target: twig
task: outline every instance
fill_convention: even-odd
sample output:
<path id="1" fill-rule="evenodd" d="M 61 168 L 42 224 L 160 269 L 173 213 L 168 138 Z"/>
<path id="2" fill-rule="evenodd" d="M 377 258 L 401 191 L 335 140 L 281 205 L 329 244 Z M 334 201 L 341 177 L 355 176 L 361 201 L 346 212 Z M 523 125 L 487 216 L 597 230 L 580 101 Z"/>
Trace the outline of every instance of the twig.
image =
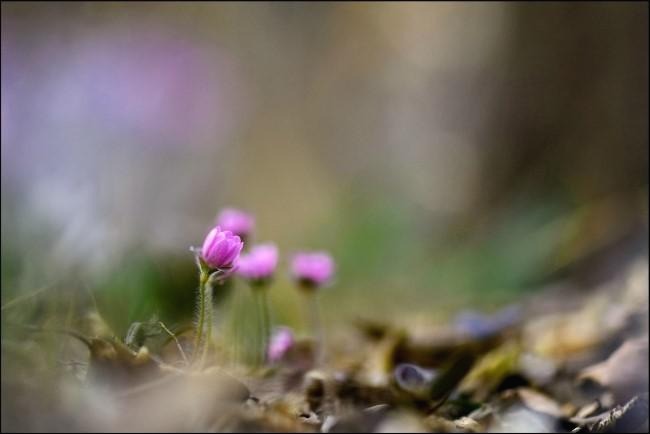
<path id="1" fill-rule="evenodd" d="M 159 321 L 160 326 L 173 338 L 182 357 L 186 365 L 190 364 L 183 349 L 175 334 L 170 331 L 164 324 L 162 321 Z"/>

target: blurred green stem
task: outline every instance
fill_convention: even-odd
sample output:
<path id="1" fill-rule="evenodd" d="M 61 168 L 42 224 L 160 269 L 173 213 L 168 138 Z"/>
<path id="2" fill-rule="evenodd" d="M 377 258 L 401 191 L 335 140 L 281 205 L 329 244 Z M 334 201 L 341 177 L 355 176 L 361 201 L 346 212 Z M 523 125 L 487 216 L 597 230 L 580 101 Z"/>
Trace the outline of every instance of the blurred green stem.
<path id="1" fill-rule="evenodd" d="M 314 340 L 314 363 L 315 367 L 319 367 L 322 363 L 323 351 L 322 353 L 323 337 L 323 332 L 321 322 L 317 296 L 316 292 L 312 290 L 303 291 L 307 307 L 306 311 L 308 316 L 309 316 L 308 321 L 310 325 L 312 336 Z"/>
<path id="2" fill-rule="evenodd" d="M 271 328 L 267 291 L 264 287 L 260 292 L 262 316 L 262 342 L 260 347 L 261 355 L 261 359 L 262 363 L 266 363 L 266 353 L 270 337 L 270 326 Z"/>
<path id="3" fill-rule="evenodd" d="M 255 350 L 256 354 L 255 361 L 256 366 L 260 366 L 264 364 L 266 360 L 266 352 L 270 336 L 270 317 L 268 305 L 267 288 L 263 287 L 253 288 L 254 296 L 256 300 L 258 321 L 258 333 Z"/>

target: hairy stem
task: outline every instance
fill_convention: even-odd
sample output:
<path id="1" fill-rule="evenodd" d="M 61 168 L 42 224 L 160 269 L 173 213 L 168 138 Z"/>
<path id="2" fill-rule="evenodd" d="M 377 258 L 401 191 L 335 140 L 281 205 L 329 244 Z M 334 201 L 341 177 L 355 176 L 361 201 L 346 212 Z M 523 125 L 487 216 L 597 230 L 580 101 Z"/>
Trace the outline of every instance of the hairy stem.
<path id="1" fill-rule="evenodd" d="M 212 341 L 212 332 L 214 316 L 213 295 L 213 287 L 208 278 L 204 286 L 205 321 L 206 335 L 202 354 L 200 364 L 199 366 L 202 367 L 204 363 L 206 357 L 209 352 Z"/>
<path id="2" fill-rule="evenodd" d="M 199 310 L 197 323 L 194 343 L 193 356 L 193 360 L 196 361 L 201 351 L 205 320 L 206 302 L 206 285 L 209 275 L 205 271 L 201 270 L 200 275 L 200 279 L 198 303 Z"/>

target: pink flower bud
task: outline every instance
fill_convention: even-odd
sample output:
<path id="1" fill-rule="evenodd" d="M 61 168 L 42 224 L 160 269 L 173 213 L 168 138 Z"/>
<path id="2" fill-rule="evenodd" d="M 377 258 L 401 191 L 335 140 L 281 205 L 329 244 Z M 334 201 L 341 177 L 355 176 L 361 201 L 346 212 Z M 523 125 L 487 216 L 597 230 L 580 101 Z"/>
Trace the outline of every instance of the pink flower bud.
<path id="1" fill-rule="evenodd" d="M 285 354 L 289 351 L 294 344 L 294 338 L 293 333 L 289 327 L 280 327 L 275 332 L 271 338 L 267 352 L 267 359 L 271 362 L 276 362 L 282 359 Z"/>
<path id="2" fill-rule="evenodd" d="M 221 226 L 223 230 L 230 231 L 236 235 L 244 238 L 250 235 L 254 229 L 255 221 L 253 216 L 243 211 L 233 208 L 224 208 L 219 214 L 217 218 L 217 225 Z"/>
<path id="3" fill-rule="evenodd" d="M 278 259 L 278 250 L 275 244 L 270 243 L 254 246 L 249 253 L 241 256 L 238 265 L 239 267 L 237 273 L 241 276 L 247 279 L 255 282 L 259 282 L 267 280 L 271 278 L 276 270 Z"/>
<path id="4" fill-rule="evenodd" d="M 292 260 L 291 267 L 291 271 L 294 278 L 302 284 L 308 287 L 317 287 L 322 286 L 329 282 L 333 276 L 335 269 L 335 265 L 331 256 L 324 252 L 303 252 L 295 255 Z"/>
<path id="5" fill-rule="evenodd" d="M 235 266 L 244 244 L 241 240 L 239 236 L 235 235 L 230 231 L 222 231 L 219 225 L 210 231 L 206 237 L 201 250 L 201 256 L 204 262 L 211 268 L 227 269 Z"/>

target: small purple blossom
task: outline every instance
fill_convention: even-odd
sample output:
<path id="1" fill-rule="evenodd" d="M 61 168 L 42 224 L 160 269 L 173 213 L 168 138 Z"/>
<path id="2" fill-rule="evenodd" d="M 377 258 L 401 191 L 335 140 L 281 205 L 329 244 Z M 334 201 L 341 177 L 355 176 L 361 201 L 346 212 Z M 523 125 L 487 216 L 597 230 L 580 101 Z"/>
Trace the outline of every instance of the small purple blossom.
<path id="1" fill-rule="evenodd" d="M 294 336 L 292 330 L 287 327 L 279 327 L 272 336 L 267 351 L 267 359 L 271 362 L 276 362 L 282 359 L 285 354 L 289 351 L 294 344 Z"/>
<path id="2" fill-rule="evenodd" d="M 233 208 L 224 208 L 219 214 L 217 218 L 217 225 L 221 226 L 224 230 L 230 231 L 236 235 L 245 238 L 251 234 L 255 225 L 255 220 L 253 216 L 241 210 Z"/>
<path id="3" fill-rule="evenodd" d="M 236 266 L 239 256 L 244 244 L 238 236 L 227 230 L 221 230 L 220 226 L 217 226 L 210 231 L 206 237 L 201 250 L 201 256 L 204 262 L 211 268 L 227 269 Z"/>
<path id="4" fill-rule="evenodd" d="M 254 282 L 260 282 L 270 279 L 273 275 L 276 269 L 278 261 L 278 250 L 275 244 L 269 243 L 254 246 L 249 253 L 241 256 L 238 265 L 239 267 L 237 273 L 244 278 Z"/>
<path id="5" fill-rule="evenodd" d="M 294 278 L 302 284 L 308 287 L 317 287 L 322 286 L 329 282 L 333 276 L 335 269 L 335 265 L 331 256 L 324 252 L 301 252 L 294 256 L 291 263 L 291 271 Z"/>

